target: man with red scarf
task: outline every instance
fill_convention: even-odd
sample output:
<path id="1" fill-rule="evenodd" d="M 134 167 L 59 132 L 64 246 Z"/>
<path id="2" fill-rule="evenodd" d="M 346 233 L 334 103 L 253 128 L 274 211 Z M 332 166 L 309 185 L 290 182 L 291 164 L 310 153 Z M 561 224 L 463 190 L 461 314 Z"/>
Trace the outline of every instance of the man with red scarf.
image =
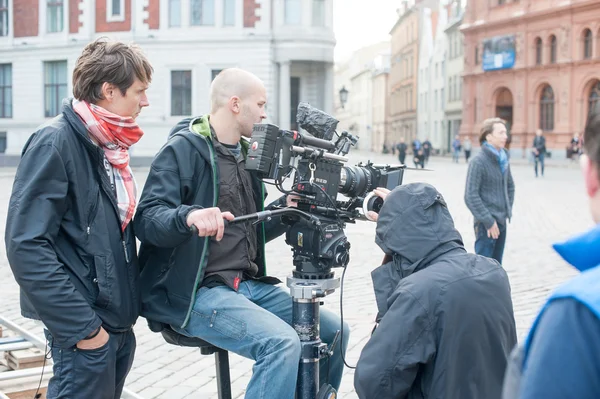
<path id="1" fill-rule="evenodd" d="M 83 398 L 106 399 L 120 398 L 126 377 L 132 365 L 136 344 L 132 328 L 139 314 L 138 264 L 135 239 L 131 221 L 136 205 L 137 192 L 129 161 L 128 149 L 144 135 L 135 121 L 142 108 L 149 105 L 146 92 L 154 70 L 138 47 L 100 39 L 87 45 L 78 59 L 73 74 L 73 99 L 64 100 L 61 114 L 35 131 L 23 149 L 10 200 L 5 236 L 7 256 L 16 280 L 21 288 L 21 308 L 23 316 L 43 321 L 54 363 L 54 375 L 48 385 L 47 398 Z"/>

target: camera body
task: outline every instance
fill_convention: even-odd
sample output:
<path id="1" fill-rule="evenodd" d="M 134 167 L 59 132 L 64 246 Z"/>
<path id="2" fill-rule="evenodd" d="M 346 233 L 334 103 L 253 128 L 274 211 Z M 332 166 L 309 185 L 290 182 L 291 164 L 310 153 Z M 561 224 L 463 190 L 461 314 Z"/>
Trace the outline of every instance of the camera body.
<path id="1" fill-rule="evenodd" d="M 313 108 L 302 102 L 298 108 L 297 123 L 309 133 L 283 130 L 272 124 L 254 124 L 246 161 L 246 169 L 256 173 L 262 180 L 272 180 L 282 193 L 298 195 L 297 209 L 317 216 L 321 222 L 318 228 L 296 217 L 283 216 L 282 220 L 290 225 L 286 238 L 294 253 L 295 276 L 299 278 L 331 278 L 331 267 L 344 266 L 349 262 L 348 250 L 350 245 L 343 232 L 346 223 L 366 218 L 367 211 L 378 211 L 382 203 L 380 198 L 367 195 L 377 187 L 384 187 L 391 190 L 402 183 L 404 166 L 376 165 L 370 162 L 353 166 L 344 166 L 348 160 L 345 156 L 359 139 L 344 131 L 338 135 L 337 140 L 332 141 L 338 121 L 322 111 Z M 294 171 L 292 188 L 289 192 L 282 187 L 283 180 L 290 177 Z M 344 195 L 346 200 L 338 200 L 338 194 Z"/>

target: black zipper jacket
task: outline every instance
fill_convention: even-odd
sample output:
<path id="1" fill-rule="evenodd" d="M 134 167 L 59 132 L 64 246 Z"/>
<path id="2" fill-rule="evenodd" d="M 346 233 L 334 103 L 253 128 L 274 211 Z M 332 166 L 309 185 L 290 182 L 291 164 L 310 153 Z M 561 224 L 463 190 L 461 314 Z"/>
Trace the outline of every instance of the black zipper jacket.
<path id="1" fill-rule="evenodd" d="M 165 324 L 186 328 L 195 300 L 197 290 L 203 281 L 209 256 L 210 240 L 193 234 L 188 227 L 186 221 L 188 213 L 192 210 L 217 206 L 219 193 L 219 169 L 207 116 L 183 119 L 171 132 L 169 139 L 153 160 L 134 220 L 135 232 L 141 243 L 140 252 L 142 316 L 148 319 L 150 328 L 154 331 L 160 331 Z M 254 261 L 258 268 L 257 278 L 266 277 L 264 244 L 270 240 L 284 233 L 287 227 L 281 224 L 279 217 L 269 222 L 257 224 L 257 256 Z M 265 189 L 262 183 L 253 175 L 252 180 L 254 200 L 258 211 L 264 210 Z M 247 151 L 247 143 L 242 139 L 242 153 Z M 282 197 L 275 203 L 284 205 L 286 197 Z"/>
<path id="2" fill-rule="evenodd" d="M 16 280 L 21 288 L 21 309 L 24 317 L 41 320 L 53 336 L 54 345 L 63 348 L 71 347 L 102 325 L 111 332 L 129 331 L 139 314 L 138 266 L 135 239 L 131 224 L 121 233 L 116 198 L 104 166 L 103 150 L 93 144 L 83 123 L 74 111 L 70 100 L 64 100 L 61 114 L 41 127 L 33 134 L 25 145 L 15 179 L 9 204 L 5 237 L 7 256 Z"/>

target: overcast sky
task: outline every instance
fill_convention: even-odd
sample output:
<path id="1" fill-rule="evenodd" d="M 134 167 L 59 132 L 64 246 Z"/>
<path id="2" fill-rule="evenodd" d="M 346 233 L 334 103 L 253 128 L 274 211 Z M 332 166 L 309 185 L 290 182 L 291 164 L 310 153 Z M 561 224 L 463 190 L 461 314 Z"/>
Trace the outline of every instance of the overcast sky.
<path id="1" fill-rule="evenodd" d="M 389 38 L 389 32 L 393 26 L 397 19 L 396 9 L 401 7 L 402 0 L 334 0 L 334 30 L 337 42 L 335 50 L 335 59 L 339 60 L 346 57 L 356 50 L 367 45 L 375 43 Z"/>

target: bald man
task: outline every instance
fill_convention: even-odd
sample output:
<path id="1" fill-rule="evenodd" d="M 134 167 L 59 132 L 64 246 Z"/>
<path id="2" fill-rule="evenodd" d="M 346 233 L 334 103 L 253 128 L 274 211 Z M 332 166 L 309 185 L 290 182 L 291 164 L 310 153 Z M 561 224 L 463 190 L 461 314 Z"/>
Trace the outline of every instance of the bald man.
<path id="1" fill-rule="evenodd" d="M 172 129 L 169 140 L 153 161 L 134 220 L 135 233 L 141 242 L 140 248 L 142 316 L 147 317 L 151 330 L 158 331 L 169 327 L 183 335 L 200 338 L 216 346 L 255 360 L 252 377 L 246 391 L 246 398 L 294 398 L 301 346 L 296 331 L 291 327 L 292 313 L 292 300 L 287 290 L 279 286 L 280 280 L 266 275 L 264 244 L 282 234 L 287 227 L 277 219 L 255 225 L 249 223 L 224 226 L 223 220 L 264 210 L 265 189 L 262 182 L 244 168 L 248 144 L 242 137 L 251 137 L 253 125 L 265 119 L 266 91 L 263 83 L 255 75 L 240 69 L 226 69 L 215 78 L 211 87 L 211 114 L 183 120 Z M 328 382 L 335 388 L 339 388 L 343 370 L 340 347 L 346 351 L 348 334 L 344 334 L 344 342 L 336 346 L 333 356 L 321 368 L 320 384 Z M 341 326 L 339 317 L 322 309 L 320 331 L 323 342 L 330 344 Z M 283 197 L 270 205 L 287 203 Z M 283 260 L 291 266 L 291 258 Z M 193 225 L 198 232 L 190 232 Z"/>

